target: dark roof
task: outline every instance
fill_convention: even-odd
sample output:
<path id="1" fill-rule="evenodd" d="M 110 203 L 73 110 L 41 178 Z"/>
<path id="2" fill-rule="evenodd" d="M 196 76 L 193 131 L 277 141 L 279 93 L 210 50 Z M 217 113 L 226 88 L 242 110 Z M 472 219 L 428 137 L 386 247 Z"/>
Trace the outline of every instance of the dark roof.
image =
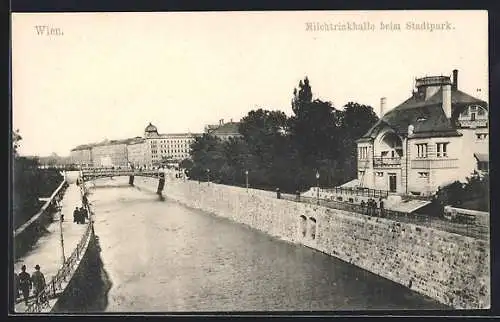
<path id="1" fill-rule="evenodd" d="M 224 124 L 217 127 L 218 128 L 209 129 L 208 132 L 215 135 L 239 135 L 239 122 L 229 122 Z"/>
<path id="2" fill-rule="evenodd" d="M 85 144 L 83 145 L 79 145 L 76 147 L 72 149 L 71 150 L 71 151 L 86 150 L 93 148 L 91 144 Z"/>
<path id="3" fill-rule="evenodd" d="M 473 97 L 457 89 L 452 89 L 451 93 L 452 107 L 452 120 L 450 121 L 446 116 L 442 108 L 442 89 L 439 89 L 434 95 L 424 100 L 417 97 L 416 95 L 411 97 L 396 107 L 385 114 L 371 129 L 366 132 L 360 140 L 373 139 L 385 125 L 394 129 L 395 132 L 403 136 L 407 136 L 408 128 L 410 124 L 414 126 L 414 133 L 413 137 L 460 136 L 455 128 L 454 123 L 458 116 L 463 110 L 465 106 L 472 104 L 477 104 L 487 108 L 486 102 Z"/>
<path id="4" fill-rule="evenodd" d="M 489 162 L 489 154 L 487 153 L 474 153 L 474 157 L 480 162 Z"/>
<path id="5" fill-rule="evenodd" d="M 152 125 L 151 121 L 145 129 L 145 132 L 157 132 L 157 130 L 156 126 Z"/>

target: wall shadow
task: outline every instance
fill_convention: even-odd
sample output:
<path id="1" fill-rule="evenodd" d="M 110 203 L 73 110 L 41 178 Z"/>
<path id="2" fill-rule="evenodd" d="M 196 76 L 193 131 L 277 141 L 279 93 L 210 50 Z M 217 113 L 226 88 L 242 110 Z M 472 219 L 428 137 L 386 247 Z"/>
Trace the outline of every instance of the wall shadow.
<path id="1" fill-rule="evenodd" d="M 105 268 L 100 255 L 101 249 L 99 242 L 99 237 L 95 236 L 92 241 L 92 247 L 88 250 L 86 262 L 82 263 L 69 285 L 67 286 L 65 291 L 60 297 L 52 312 L 79 313 L 97 313 L 106 311 L 108 303 L 108 294 L 113 284 Z"/>

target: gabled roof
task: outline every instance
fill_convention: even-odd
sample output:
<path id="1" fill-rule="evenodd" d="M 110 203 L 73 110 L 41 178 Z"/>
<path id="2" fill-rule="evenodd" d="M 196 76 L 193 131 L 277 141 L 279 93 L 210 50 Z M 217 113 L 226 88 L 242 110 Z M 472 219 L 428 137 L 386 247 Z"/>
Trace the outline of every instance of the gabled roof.
<path id="1" fill-rule="evenodd" d="M 222 125 L 221 125 L 216 128 L 210 129 L 207 131 L 211 134 L 218 135 L 239 135 L 239 122 L 229 122 Z"/>
<path id="2" fill-rule="evenodd" d="M 478 160 L 476 161 L 483 162 L 489 162 L 489 154 L 487 153 L 474 153 L 474 157 Z"/>
<path id="3" fill-rule="evenodd" d="M 487 103 L 479 99 L 473 97 L 457 89 L 452 89 L 451 93 L 452 109 L 452 120 L 447 118 L 442 108 L 442 89 L 439 89 L 436 93 L 427 99 L 422 99 L 414 95 L 387 113 L 369 130 L 363 136 L 360 141 L 375 138 L 380 130 L 385 126 L 389 126 L 398 134 L 402 136 L 407 136 L 408 132 L 408 127 L 410 124 L 414 126 L 414 137 L 426 137 L 461 136 L 456 130 L 454 125 L 456 120 L 465 107 L 471 104 L 477 104 L 487 108 Z"/>

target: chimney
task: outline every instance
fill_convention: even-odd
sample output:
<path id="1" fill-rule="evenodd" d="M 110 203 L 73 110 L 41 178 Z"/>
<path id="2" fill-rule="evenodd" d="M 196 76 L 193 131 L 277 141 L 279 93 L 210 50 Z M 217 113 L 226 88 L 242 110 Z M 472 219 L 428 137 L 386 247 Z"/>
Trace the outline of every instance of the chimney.
<path id="1" fill-rule="evenodd" d="M 221 125 L 224 125 L 224 119 L 221 119 Z"/>
<path id="2" fill-rule="evenodd" d="M 445 114 L 448 119 L 452 118 L 451 117 L 451 108 L 452 110 L 451 101 L 451 84 L 444 84 L 442 87 L 442 107 Z"/>
<path id="3" fill-rule="evenodd" d="M 380 113 L 379 117 L 382 118 L 384 116 L 386 109 L 386 104 L 387 100 L 386 97 L 382 97 L 380 100 Z"/>
<path id="4" fill-rule="evenodd" d="M 453 81 L 452 88 L 453 90 L 457 90 L 458 88 L 458 71 L 459 70 L 455 69 L 453 71 Z"/>

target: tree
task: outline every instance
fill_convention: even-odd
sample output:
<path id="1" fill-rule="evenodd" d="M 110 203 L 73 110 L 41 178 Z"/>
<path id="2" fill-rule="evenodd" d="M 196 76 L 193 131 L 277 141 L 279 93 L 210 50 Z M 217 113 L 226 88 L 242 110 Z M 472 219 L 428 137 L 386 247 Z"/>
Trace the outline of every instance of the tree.
<path id="1" fill-rule="evenodd" d="M 188 158 L 184 158 L 179 164 L 179 167 L 183 169 L 190 170 L 193 166 L 194 164 L 192 160 Z"/>
<path id="2" fill-rule="evenodd" d="M 22 139 L 22 137 L 19 132 L 19 129 L 16 129 L 18 130 L 12 132 L 12 144 L 13 152 L 14 156 L 18 156 L 18 150 L 20 146 L 20 142 Z"/>
<path id="3" fill-rule="evenodd" d="M 357 164 L 356 160 L 357 156 L 357 140 L 363 136 L 379 119 L 371 106 L 363 105 L 353 102 L 349 102 L 344 106 L 344 110 L 338 112 L 340 129 L 339 134 L 339 143 L 343 148 L 338 156 L 338 161 L 341 162 L 341 167 L 343 170 L 344 181 L 357 177 Z"/>

